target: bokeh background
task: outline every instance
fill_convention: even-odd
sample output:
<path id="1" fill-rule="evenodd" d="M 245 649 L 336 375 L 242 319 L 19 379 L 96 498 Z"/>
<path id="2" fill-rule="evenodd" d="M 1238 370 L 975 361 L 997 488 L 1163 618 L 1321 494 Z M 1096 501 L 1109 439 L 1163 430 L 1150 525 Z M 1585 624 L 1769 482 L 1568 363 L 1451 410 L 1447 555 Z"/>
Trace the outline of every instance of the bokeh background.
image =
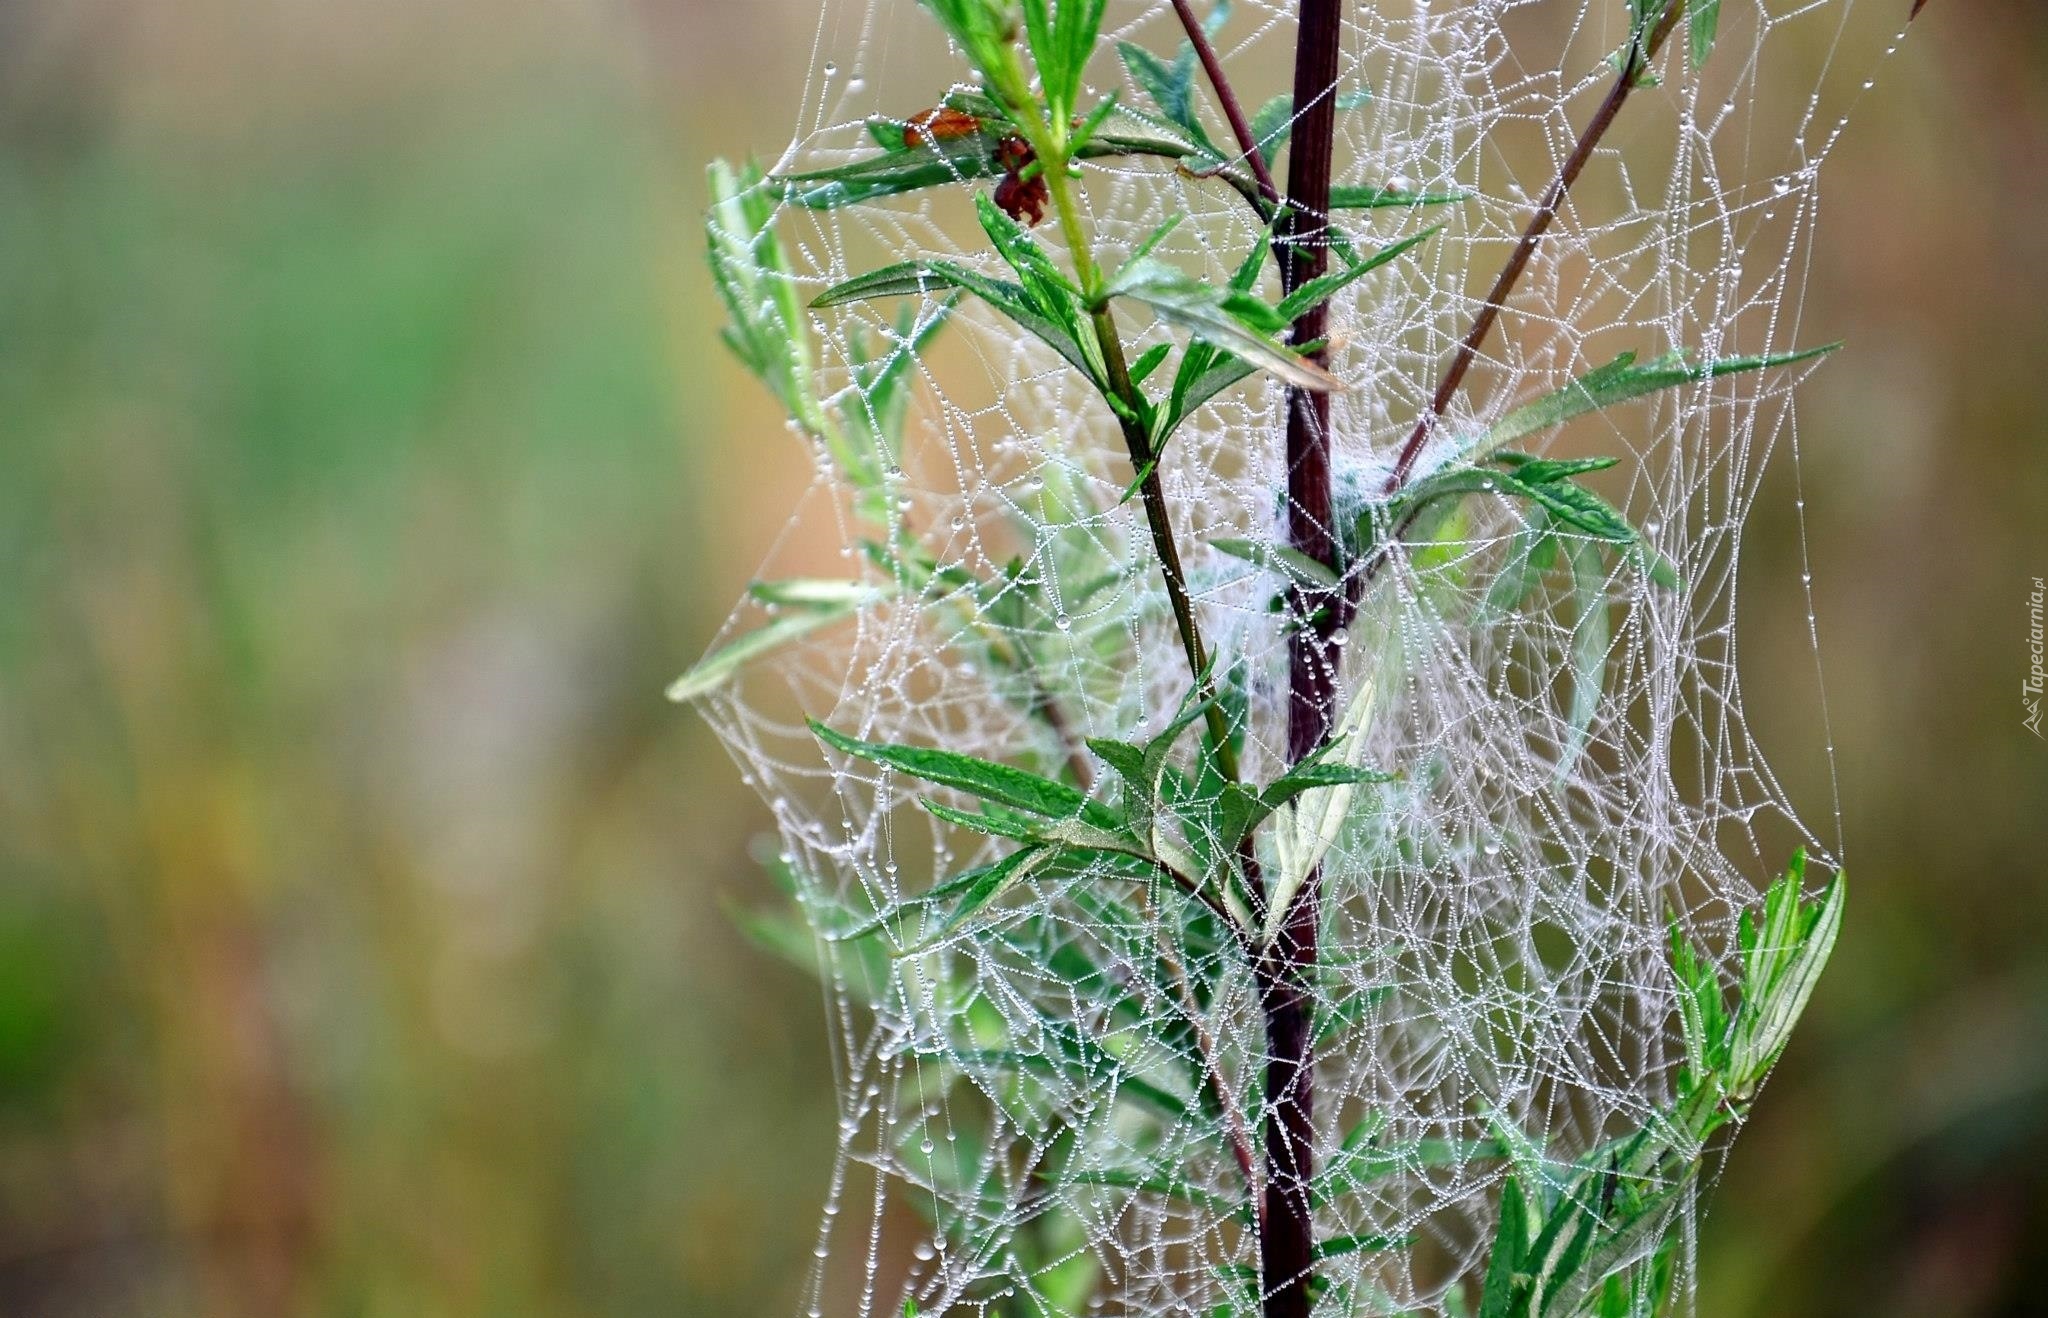
<path id="1" fill-rule="evenodd" d="M 697 719 L 658 697 L 719 626 L 806 477 L 766 399 L 719 352 L 696 220 L 706 158 L 780 146 L 811 58 L 815 10 L 794 2 L 486 0 L 12 0 L 0 6 L 0 1314 L 34 1316 L 711 1315 L 792 1312 L 809 1258 L 834 1121 L 817 989 L 737 935 L 727 909 L 770 899 L 746 848 L 766 818 Z M 1806 524 L 1855 896 L 1836 964 L 1730 1168 L 1702 1233 L 1703 1315 L 2024 1315 L 2048 1310 L 2048 746 L 2020 727 L 2030 578 L 2047 573 L 2048 11 L 2034 0 L 1934 0 L 1829 163 L 1806 327 L 1851 343 L 1803 392 Z M 1787 485 L 1752 524 L 1743 619 L 1748 706 L 1796 801 L 1831 808 Z"/>

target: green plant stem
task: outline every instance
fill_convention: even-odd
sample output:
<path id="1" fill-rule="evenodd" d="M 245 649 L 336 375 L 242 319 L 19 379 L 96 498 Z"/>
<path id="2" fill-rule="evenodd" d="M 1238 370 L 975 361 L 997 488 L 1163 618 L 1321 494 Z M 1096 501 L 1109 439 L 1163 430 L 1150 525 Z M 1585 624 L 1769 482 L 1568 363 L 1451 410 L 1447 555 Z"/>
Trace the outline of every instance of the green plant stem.
<path id="1" fill-rule="evenodd" d="M 1158 470 L 1157 457 L 1139 414 L 1137 389 L 1132 383 L 1111 304 L 1099 297 L 1100 272 L 1088 242 L 1063 155 L 1054 155 L 1039 154 L 1045 179 L 1082 291 L 1095 304 L 1090 318 L 1104 360 L 1105 384 L 1122 406 L 1117 417 L 1130 459 L 1139 476 L 1140 496 L 1183 649 L 1197 684 L 1198 698 L 1206 702 L 1205 719 L 1216 750 L 1218 769 L 1231 782 L 1240 776 L 1225 712 L 1220 708 L 1208 656 L 1188 588 Z"/>

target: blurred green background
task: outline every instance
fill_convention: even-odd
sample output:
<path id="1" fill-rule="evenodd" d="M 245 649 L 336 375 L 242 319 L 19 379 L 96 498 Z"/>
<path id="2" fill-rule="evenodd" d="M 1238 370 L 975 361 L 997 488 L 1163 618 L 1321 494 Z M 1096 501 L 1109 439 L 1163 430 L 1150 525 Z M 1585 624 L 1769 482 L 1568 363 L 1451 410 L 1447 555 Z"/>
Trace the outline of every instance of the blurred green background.
<path id="1" fill-rule="evenodd" d="M 719 353 L 696 221 L 706 158 L 780 146 L 811 54 L 815 11 L 799 4 L 196 0 L 0 4 L 0 1312 L 9 1315 L 713 1315 L 794 1310 L 829 1162 L 833 1112 L 816 988 L 738 938 L 723 908 L 765 898 L 745 847 L 766 819 L 699 721 L 658 697 L 720 624 L 807 474 L 766 401 Z M 2048 327 L 2048 12 L 2032 0 L 1933 3 L 1828 164 L 1807 337 L 1850 340 L 1801 398 L 1807 532 L 1856 896 L 1836 965 L 1728 1172 L 1701 1238 L 1704 1316 L 2044 1314 L 2048 1245 L 2048 747 L 2020 727 L 2030 578 L 2048 572 L 2041 364 Z M 1829 807 L 1786 462 L 1752 527 L 1743 619 L 1750 713 L 1796 799 L 1823 822 Z M 1861 0 L 1858 20 L 1890 29 L 1889 0 Z"/>

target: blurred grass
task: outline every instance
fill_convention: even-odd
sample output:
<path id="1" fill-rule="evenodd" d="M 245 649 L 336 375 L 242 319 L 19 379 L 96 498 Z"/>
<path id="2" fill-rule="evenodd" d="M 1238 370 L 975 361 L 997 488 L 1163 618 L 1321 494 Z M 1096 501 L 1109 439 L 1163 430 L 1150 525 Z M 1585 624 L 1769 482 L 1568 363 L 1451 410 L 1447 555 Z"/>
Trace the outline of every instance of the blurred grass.
<path id="1" fill-rule="evenodd" d="M 719 906 L 760 894 L 743 849 L 763 818 L 701 726 L 657 695 L 714 630 L 805 478 L 770 411 L 717 355 L 696 237 L 697 171 L 707 156 L 775 145 L 811 46 L 805 7 L 271 9 L 224 0 L 172 20 L 141 5 L 102 0 L 0 13 L 0 875 L 0 1313 L 31 1315 L 645 1315 L 791 1311 L 799 1294 L 830 1154 L 831 1096 L 815 989 L 736 939 Z M 1852 342 L 1801 402 L 1807 522 L 1857 895 L 1837 966 L 1705 1225 L 1706 1315 L 2038 1313 L 2026 1266 L 2048 1246 L 2040 1173 L 2048 1147 L 2047 750 L 2017 728 L 2028 577 L 2045 572 L 2038 355 L 2048 331 L 2038 233 L 2048 214 L 2048 23 L 2025 4 L 1931 13 L 1863 107 L 1831 170 L 1807 322 Z M 1825 738 L 1798 681 L 1810 663 L 1784 455 L 1752 536 L 1745 642 L 1751 712 L 1798 799 L 1826 810 Z"/>

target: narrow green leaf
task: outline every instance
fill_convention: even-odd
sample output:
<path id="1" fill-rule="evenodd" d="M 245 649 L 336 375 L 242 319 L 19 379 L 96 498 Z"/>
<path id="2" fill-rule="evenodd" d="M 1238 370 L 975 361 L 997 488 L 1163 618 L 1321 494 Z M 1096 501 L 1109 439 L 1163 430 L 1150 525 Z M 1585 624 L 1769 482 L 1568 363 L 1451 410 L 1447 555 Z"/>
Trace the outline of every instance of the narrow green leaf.
<path id="1" fill-rule="evenodd" d="M 896 144 L 881 153 L 822 170 L 779 176 L 771 180 L 786 200 L 805 209 L 829 210 L 929 188 L 998 177 L 1007 170 L 997 157 L 1001 135 L 980 131 L 916 146 L 904 146 L 898 125 Z M 875 124 L 870 123 L 871 133 L 879 133 Z"/>
<path id="2" fill-rule="evenodd" d="M 1151 786 L 1145 775 L 1145 753 L 1143 749 L 1129 743 L 1106 738 L 1088 738 L 1085 743 L 1088 749 L 1100 758 L 1129 782 L 1149 794 Z"/>
<path id="3" fill-rule="evenodd" d="M 1491 460 L 1512 470 L 1520 481 L 1530 484 L 1550 483 L 1591 472 L 1611 468 L 1618 464 L 1619 459 L 1608 457 L 1573 459 L 1548 459 L 1510 451 L 1493 454 Z"/>
<path id="4" fill-rule="evenodd" d="M 1271 336 L 1288 322 L 1272 308 L 1249 294 L 1217 288 L 1151 258 L 1125 264 L 1103 294 L 1138 301 L 1201 340 L 1242 359 L 1298 387 L 1320 392 L 1338 387 L 1336 381 L 1326 372 Z"/>
<path id="5" fill-rule="evenodd" d="M 971 63 L 992 83 L 1000 85 L 1008 81 L 1012 71 L 1010 53 L 1014 40 L 1014 7 L 1006 0 L 923 0 L 959 45 Z"/>
<path id="6" fill-rule="evenodd" d="M 1142 384 L 1166 359 L 1170 354 L 1174 345 L 1168 342 L 1155 345 L 1141 354 L 1130 366 L 1130 379 L 1134 385 Z"/>
<path id="7" fill-rule="evenodd" d="M 1037 846 L 1026 846 L 991 867 L 963 892 L 959 901 L 943 918 L 935 931 L 920 946 L 927 946 L 987 910 L 998 900 L 1026 879 L 1049 859 L 1049 849 Z"/>
<path id="8" fill-rule="evenodd" d="M 1690 65 L 1695 70 L 1701 68 L 1710 56 L 1716 37 L 1721 0 L 1686 0 Z"/>
<path id="9" fill-rule="evenodd" d="M 1732 374 L 1798 363 L 1836 350 L 1838 343 L 1792 353 L 1731 358 L 1705 362 L 1689 361 L 1682 352 L 1674 352 L 1638 366 L 1635 353 L 1625 353 L 1550 394 L 1511 410 L 1480 436 L 1457 447 L 1460 454 L 1476 461 L 1518 440 L 1552 428 L 1578 416 L 1667 389 Z"/>
<path id="10" fill-rule="evenodd" d="M 919 804 L 937 819 L 986 835 L 1001 837 L 1022 842 L 1039 842 L 1044 840 L 1027 818 L 1005 811 L 993 810 L 986 806 L 980 811 L 971 812 L 956 809 L 929 798 L 920 798 Z"/>
<path id="11" fill-rule="evenodd" d="M 842 614 L 889 597 L 893 592 L 863 581 L 817 578 L 794 578 L 790 579 L 756 581 L 749 586 L 748 593 L 758 601 L 770 605 L 834 610 Z"/>
<path id="12" fill-rule="evenodd" d="M 912 260 L 880 268 L 835 284 L 812 299 L 811 307 L 821 309 L 851 302 L 884 297 L 919 295 L 946 288 L 962 288 L 974 291 L 988 300 L 1019 297 L 1021 290 L 1014 285 L 1004 284 L 949 262 Z"/>
<path id="13" fill-rule="evenodd" d="M 1126 262 L 1146 259 L 1158 245 L 1177 228 L 1183 219 L 1181 215 L 1176 214 L 1158 226 L 1147 235 L 1132 252 Z"/>
<path id="14" fill-rule="evenodd" d="M 829 942 L 849 942 L 863 938 L 908 916 L 993 883 L 999 884 L 1013 875 L 1043 849 L 1027 847 L 1010 853 L 991 864 L 972 868 L 935 885 L 923 893 L 878 911 L 867 918 L 844 928 L 820 930 L 820 937 Z"/>
<path id="15" fill-rule="evenodd" d="M 1268 157 L 1275 155 L 1286 143 L 1293 127 L 1293 104 L 1291 95 L 1283 93 L 1268 100 L 1255 112 L 1250 125 L 1252 137 L 1262 154 Z"/>
<path id="16" fill-rule="evenodd" d="M 870 742 L 848 737 L 813 719 L 809 725 L 819 740 L 838 750 L 926 781 L 960 790 L 984 800 L 1050 818 L 1084 817 L 1101 827 L 1114 828 L 1118 822 L 1113 813 L 1072 787 L 1016 767 L 941 749 Z"/>
<path id="17" fill-rule="evenodd" d="M 716 288 L 730 318 L 721 336 L 739 359 L 765 384 L 803 428 L 830 443 L 834 434 L 813 393 L 808 325 L 774 225 L 774 197 L 755 167 L 736 168 L 723 161 L 714 161 L 706 173 L 711 202 L 705 217 L 707 256 Z"/>
<path id="18" fill-rule="evenodd" d="M 1557 540 L 1551 533 L 1549 514 L 1540 505 L 1530 509 L 1524 522 L 1510 543 L 1504 563 L 1488 592 L 1485 607 L 1490 615 L 1497 616 L 1512 613 L 1520 607 L 1548 571 L 1554 566 L 1557 555 Z"/>
<path id="19" fill-rule="evenodd" d="M 1583 751 L 1603 694 L 1608 651 L 1611 638 L 1605 569 L 1593 544 L 1576 540 L 1564 548 L 1572 571 L 1574 619 L 1571 643 L 1570 699 L 1567 717 L 1567 735 L 1557 770 L 1560 775 L 1570 771 Z"/>
<path id="20" fill-rule="evenodd" d="M 1413 1175 L 1432 1167 L 1463 1166 L 1474 1162 L 1498 1160 L 1505 1154 L 1498 1140 L 1459 1140 L 1431 1138 L 1384 1146 L 1374 1143 L 1375 1131 L 1362 1146 L 1345 1149 L 1316 1177 L 1311 1187 L 1311 1199 L 1317 1206 L 1361 1190 L 1386 1177 Z"/>
<path id="21" fill-rule="evenodd" d="M 1117 50 L 1134 84 L 1147 94 L 1168 121 L 1184 129 L 1199 130 L 1193 111 L 1192 84 L 1196 61 L 1192 45 L 1184 45 L 1182 54 L 1170 64 L 1143 48 L 1129 42 L 1119 42 Z"/>
<path id="22" fill-rule="evenodd" d="M 1209 1192 L 1192 1185 L 1180 1173 L 1121 1169 L 1082 1171 L 1066 1177 L 1069 1183 L 1079 1185 L 1096 1185 L 1148 1193 L 1190 1204 L 1212 1213 L 1228 1213 L 1234 1211 L 1236 1206 Z"/>
<path id="23" fill-rule="evenodd" d="M 952 262 L 933 260 L 904 262 L 867 273 L 834 286 L 813 300 L 812 306 L 821 308 L 872 298 L 925 294 L 941 288 L 961 288 L 977 297 L 1044 342 L 1092 380 L 1100 380 L 1100 367 L 1090 350 L 1093 344 L 1084 344 L 1071 329 L 1039 307 L 1022 286 L 985 275 Z"/>
<path id="24" fill-rule="evenodd" d="M 1106 0 L 1058 0 L 1056 9 L 1051 9 L 1052 0 L 1024 0 L 1023 6 L 1029 43 L 1038 72 L 1048 121 L 1062 126 L 1071 118 L 1087 64 L 1099 34 Z"/>
<path id="25" fill-rule="evenodd" d="M 1331 211 L 1413 207 L 1456 203 L 1470 200 L 1474 194 L 1467 192 L 1444 192 L 1432 193 L 1349 185 L 1332 186 L 1330 206 Z"/>
<path id="26" fill-rule="evenodd" d="M 1381 267 L 1434 236 L 1442 228 L 1438 225 L 1379 249 L 1369 256 L 1351 264 L 1344 269 L 1306 282 L 1280 303 L 1277 309 L 1280 316 L 1290 323 L 1314 307 L 1322 304 L 1341 290 L 1373 270 Z"/>
<path id="27" fill-rule="evenodd" d="M 1393 985 L 1378 985 L 1371 988 L 1354 992 L 1340 991 L 1341 995 L 1331 1001 L 1328 989 L 1317 1001 L 1313 1034 L 1318 1050 L 1359 1025 L 1372 1007 L 1386 1000 L 1393 992 Z"/>
<path id="28" fill-rule="evenodd" d="M 1479 1318 L 1508 1318 L 1513 1312 L 1517 1279 L 1522 1270 L 1530 1236 L 1527 1204 L 1517 1178 L 1511 1174 L 1503 1181 L 1495 1239 L 1481 1295 Z"/>
<path id="29" fill-rule="evenodd" d="M 664 693 L 670 701 L 681 702 L 698 698 L 720 687 L 748 663 L 817 630 L 854 614 L 864 604 L 846 601 L 838 605 L 821 605 L 779 616 L 763 626 L 711 652 L 671 684 Z"/>
<path id="30" fill-rule="evenodd" d="M 1396 775 L 1373 769 L 1323 761 L 1311 761 L 1297 765 L 1265 788 L 1259 795 L 1268 808 L 1275 808 L 1305 791 L 1317 788 L 1395 781 Z"/>
<path id="31" fill-rule="evenodd" d="M 1207 344 L 1190 344 L 1189 355 L 1199 348 L 1204 353 L 1199 368 L 1191 371 L 1185 369 L 1177 375 L 1169 408 L 1163 411 L 1154 439 L 1155 449 L 1161 448 L 1183 420 L 1224 390 L 1254 374 L 1257 368 L 1253 363 L 1234 356 L 1226 356 L 1217 362 Z"/>
<path id="32" fill-rule="evenodd" d="M 1339 577 L 1330 567 L 1289 546 L 1269 542 L 1235 538 L 1221 538 L 1209 542 L 1211 547 L 1220 553 L 1249 562 L 1283 577 L 1292 584 L 1311 590 L 1330 590 L 1339 584 Z"/>
<path id="33" fill-rule="evenodd" d="M 1313 1248 L 1313 1256 L 1318 1262 L 1356 1252 L 1375 1252 L 1409 1247 L 1415 1238 L 1410 1236 L 1361 1235 L 1347 1235 L 1318 1241 Z"/>

